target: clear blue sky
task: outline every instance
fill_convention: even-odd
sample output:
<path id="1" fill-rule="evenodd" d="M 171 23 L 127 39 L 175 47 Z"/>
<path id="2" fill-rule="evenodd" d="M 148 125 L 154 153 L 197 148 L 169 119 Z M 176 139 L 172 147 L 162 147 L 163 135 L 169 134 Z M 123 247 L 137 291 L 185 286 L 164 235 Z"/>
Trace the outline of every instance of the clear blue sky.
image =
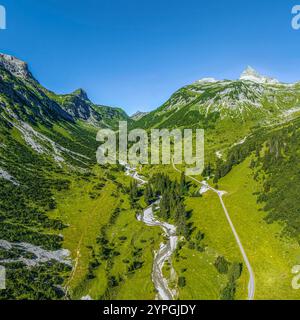
<path id="1" fill-rule="evenodd" d="M 288 82 L 300 80 L 300 30 L 296 31 L 291 28 L 291 10 L 294 4 L 300 4 L 300 0 L 253 0 L 249 1 L 235 0 L 89 0 L 82 1 L 67 0 L 0 0 L 0 4 L 6 5 L 8 30 L 0 31 L 0 51 L 14 55 L 28 62 L 33 73 L 44 86 L 58 93 L 67 93 L 81 87 L 87 91 L 91 99 L 97 103 L 123 107 L 130 114 L 138 109 L 148 111 L 161 105 L 175 90 L 200 78 L 210 76 L 221 78 L 235 79 L 248 64 L 261 72 Z"/>

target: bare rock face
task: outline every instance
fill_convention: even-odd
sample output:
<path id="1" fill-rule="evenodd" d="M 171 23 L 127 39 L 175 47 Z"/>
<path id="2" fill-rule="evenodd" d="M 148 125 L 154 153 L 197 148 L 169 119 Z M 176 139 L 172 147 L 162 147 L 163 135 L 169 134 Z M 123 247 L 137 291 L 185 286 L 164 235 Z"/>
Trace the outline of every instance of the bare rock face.
<path id="1" fill-rule="evenodd" d="M 148 114 L 150 112 L 144 112 L 138 111 L 132 115 L 131 118 L 133 120 L 137 121 L 139 120 Z"/>
<path id="2" fill-rule="evenodd" d="M 12 56 L 0 53 L 0 65 L 10 72 L 15 76 L 25 79 L 33 78 L 32 77 L 32 75 L 28 69 L 28 64 Z"/>
<path id="3" fill-rule="evenodd" d="M 88 101 L 90 101 L 86 92 L 81 88 L 73 92 L 73 96 L 74 95 L 80 98 L 81 99 Z"/>
<path id="4" fill-rule="evenodd" d="M 248 66 L 245 71 L 241 74 L 240 80 L 246 80 L 259 83 L 266 84 L 276 84 L 280 82 L 276 79 L 260 75 L 257 71 L 252 68 L 253 67 Z"/>
<path id="5" fill-rule="evenodd" d="M 77 119 L 81 119 L 86 121 L 90 119 L 93 113 L 92 104 L 88 97 L 86 93 L 83 89 L 78 89 L 71 94 L 65 95 L 64 98 L 62 105 L 63 109 L 65 110 L 75 118 Z"/>

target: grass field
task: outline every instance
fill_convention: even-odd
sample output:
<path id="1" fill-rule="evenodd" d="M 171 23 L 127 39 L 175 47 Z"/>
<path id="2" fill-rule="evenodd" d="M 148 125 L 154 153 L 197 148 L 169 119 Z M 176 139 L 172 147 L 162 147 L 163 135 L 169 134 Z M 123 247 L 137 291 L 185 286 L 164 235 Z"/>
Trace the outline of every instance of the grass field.
<path id="1" fill-rule="evenodd" d="M 255 299 L 300 299 L 300 292 L 296 290 L 292 289 L 291 282 L 293 277 L 291 270 L 294 265 L 299 264 L 299 259 L 300 249 L 299 245 L 295 240 L 286 238 L 281 236 L 282 226 L 276 223 L 268 224 L 264 221 L 265 212 L 259 211 L 259 207 L 256 202 L 256 196 L 252 194 L 260 189 L 259 184 L 253 180 L 252 174 L 252 170 L 249 169 L 250 159 L 248 159 L 241 164 L 237 166 L 224 178 L 220 180 L 219 185 L 220 189 L 228 191 L 228 195 L 224 196 L 224 201 L 227 208 L 246 251 L 255 274 L 256 288 Z"/>
<path id="2" fill-rule="evenodd" d="M 225 190 L 229 193 L 224 196 L 224 201 L 244 247 L 254 271 L 256 288 L 255 299 L 300 299 L 300 293 L 296 290 L 292 289 L 291 282 L 294 276 L 291 272 L 292 266 L 300 264 L 300 248 L 296 240 L 284 237 L 282 233 L 283 226 L 277 223 L 267 224 L 264 219 L 266 214 L 262 211 L 256 201 L 257 196 L 253 194 L 260 190 L 260 184 L 253 179 L 253 172 L 249 167 L 250 159 L 246 159 L 242 164 L 235 166 L 231 172 L 218 183 L 220 190 Z M 217 196 L 213 192 L 208 192 L 201 198 L 186 198 L 187 208 L 194 210 L 190 221 L 205 234 L 205 241 L 206 249 L 204 253 L 191 250 L 184 246 L 181 252 L 182 258 L 174 260 L 174 266 L 179 276 L 184 276 L 186 280 L 186 286 L 180 289 L 180 299 L 219 299 L 220 291 L 226 283 L 226 278 L 217 273 L 213 264 L 217 256 L 224 256 L 229 262 L 243 262 L 242 258 Z M 247 270 L 244 265 L 243 273 L 237 284 L 236 299 L 247 299 L 247 287 L 249 278 Z M 170 173 L 170 167 L 161 167 L 165 172 Z M 179 178 L 179 174 L 171 174 L 172 178 Z"/>
<path id="3" fill-rule="evenodd" d="M 122 277 L 122 280 L 112 293 L 114 299 L 154 299 L 156 294 L 152 282 L 151 275 L 154 249 L 158 248 L 161 240 L 161 229 L 148 227 L 136 220 L 135 213 L 130 208 L 127 195 L 120 192 L 114 181 L 107 180 L 104 187 L 99 191 L 93 200 L 89 195 L 95 193 L 94 186 L 102 180 L 104 173 L 99 167 L 95 172 L 96 176 L 91 179 L 73 179 L 69 191 L 57 199 L 59 204 L 51 216 L 59 218 L 69 227 L 63 230 L 64 242 L 63 246 L 71 251 L 74 267 L 70 277 L 66 284 L 73 299 L 78 299 L 89 294 L 94 299 L 100 299 L 105 294 L 108 284 L 108 276 Z M 102 227 L 106 226 L 107 237 L 117 254 L 108 266 L 108 261 L 102 261 L 99 267 L 94 270 L 95 278 L 87 279 L 89 264 L 95 253 L 99 254 L 99 246 L 96 241 Z M 129 273 L 127 269 L 133 259 L 134 251 L 139 251 L 139 260 L 143 261 L 143 266 L 134 272 Z M 121 172 L 115 174 L 116 180 L 128 184 L 130 179 Z M 111 215 L 116 208 L 121 208 L 121 213 L 113 224 L 109 223 Z"/>
<path id="4" fill-rule="evenodd" d="M 155 298 L 156 293 L 152 281 L 151 275 L 154 256 L 154 250 L 157 250 L 162 239 L 161 235 L 162 231 L 159 227 L 148 227 L 141 222 L 137 222 L 133 210 L 127 210 L 122 213 L 113 227 L 109 231 L 109 237 L 111 241 L 115 241 L 117 247 L 121 254 L 115 259 L 112 271 L 113 274 L 122 274 L 125 280 L 120 286 L 115 297 L 117 299 L 133 299 L 150 300 Z M 140 250 L 140 255 L 139 260 L 143 262 L 143 267 L 130 274 L 124 276 L 127 273 L 127 264 L 124 264 L 123 260 L 132 261 L 133 257 L 138 250 Z M 127 237 L 125 241 L 120 240 L 120 237 Z"/>
<path id="5" fill-rule="evenodd" d="M 103 170 L 97 169 L 96 176 L 88 181 L 74 178 L 69 191 L 58 199 L 59 206 L 52 215 L 60 218 L 70 226 L 63 231 L 65 248 L 69 249 L 76 264 L 68 284 L 71 297 L 77 299 L 89 294 L 93 299 L 100 299 L 107 292 L 109 276 L 114 276 L 120 280 L 117 286 L 110 290 L 110 297 L 114 299 L 154 299 L 156 294 L 151 278 L 153 255 L 162 240 L 162 229 L 148 227 L 136 220 L 134 211 L 130 207 L 127 195 L 119 192 L 117 185 L 108 179 L 96 199 L 91 199 L 90 194 L 103 175 Z M 296 241 L 281 236 L 282 226 L 276 223 L 268 224 L 264 221 L 265 212 L 259 210 L 254 193 L 259 190 L 260 184 L 252 179 L 253 172 L 249 167 L 250 158 L 237 166 L 224 178 L 219 181 L 219 188 L 228 192 L 224 197 L 224 201 L 245 249 L 255 274 L 256 286 L 255 299 L 300 299 L 299 293 L 290 286 L 293 276 L 291 272 L 292 267 L 300 262 L 300 248 Z M 184 287 L 179 287 L 179 299 L 198 299 L 205 300 L 220 299 L 220 294 L 228 281 L 227 276 L 219 273 L 214 265 L 218 255 L 230 262 L 243 262 L 241 255 L 216 193 L 209 191 L 201 197 L 187 197 L 186 202 L 187 209 L 193 211 L 189 223 L 205 234 L 203 242 L 205 250 L 202 252 L 189 248 L 188 244 L 184 245 L 173 258 L 173 265 L 179 277 L 185 277 L 186 283 Z M 87 279 L 88 268 L 94 252 L 99 250 L 96 240 L 102 228 L 106 225 L 107 239 L 117 253 L 109 263 L 104 261 L 94 270 L 94 279 Z M 249 277 L 247 270 L 244 265 L 242 274 L 237 283 L 236 299 L 247 299 L 247 288 Z M 143 167 L 144 176 L 150 176 L 159 170 L 168 173 L 172 179 L 179 179 L 180 175 L 170 166 Z M 116 173 L 116 180 L 128 185 L 131 180 L 122 173 Z M 117 207 L 121 208 L 121 212 L 113 224 L 109 224 L 111 214 Z M 129 267 L 136 258 L 143 264 L 137 269 L 129 272 Z M 163 273 L 168 273 L 167 265 Z"/>
<path id="6" fill-rule="evenodd" d="M 70 289 L 70 293 L 76 298 L 80 298 L 81 292 L 76 292 L 77 288 L 84 279 L 87 272 L 88 264 L 91 256 L 90 251 L 87 247 L 96 245 L 96 239 L 99 234 L 100 227 L 108 222 L 111 213 L 117 204 L 110 194 L 114 191 L 115 187 L 112 183 L 108 181 L 97 199 L 91 199 L 89 195 L 98 179 L 88 181 L 80 179 L 74 179 L 72 183 L 69 191 L 58 199 L 59 204 L 53 215 L 61 219 L 69 227 L 63 230 L 64 242 L 64 247 L 72 252 L 72 259 L 77 262 L 75 270 L 67 284 Z M 102 172 L 99 171 L 97 175 L 101 176 Z"/>
<path id="7" fill-rule="evenodd" d="M 227 276 L 219 273 L 214 265 L 214 263 L 218 256 L 224 256 L 228 262 L 244 262 L 231 230 L 229 226 L 217 195 L 212 192 L 206 192 L 202 198 L 187 197 L 186 201 L 187 211 L 192 210 L 192 215 L 188 222 L 205 234 L 204 243 L 206 251 L 202 252 L 189 248 L 188 244 L 184 245 L 179 252 L 179 257 L 173 257 L 173 264 L 178 276 L 186 277 L 186 286 L 179 289 L 179 299 L 186 299 L 215 300 L 220 299 L 220 293 L 227 283 Z M 242 273 L 241 277 L 237 282 L 237 289 L 236 298 L 241 299 L 247 299 L 247 294 L 248 274 L 246 268 Z M 146 174 L 151 175 L 159 171 L 168 174 L 173 179 L 180 180 L 180 174 L 171 166 L 155 166 L 152 168 L 146 168 Z M 200 190 L 200 185 L 191 186 L 193 190 Z"/>
<path id="8" fill-rule="evenodd" d="M 188 246 L 184 246 L 180 253 L 181 259 L 174 259 L 174 266 L 177 271 L 179 276 L 185 276 L 187 284 L 186 287 L 180 289 L 180 299 L 192 299 L 211 300 L 220 299 L 220 293 L 227 283 L 227 276 L 219 273 L 214 265 L 218 256 L 221 256 L 231 263 L 243 261 L 231 230 L 229 226 L 218 198 L 214 193 L 208 192 L 201 198 L 188 198 L 186 204 L 188 210 L 194 210 L 189 222 L 193 222 L 193 226 L 205 234 L 204 242 L 205 248 L 204 253 L 189 249 Z M 243 299 L 247 298 L 247 289 L 248 275 L 245 269 L 237 283 L 237 289 L 236 298 Z"/>

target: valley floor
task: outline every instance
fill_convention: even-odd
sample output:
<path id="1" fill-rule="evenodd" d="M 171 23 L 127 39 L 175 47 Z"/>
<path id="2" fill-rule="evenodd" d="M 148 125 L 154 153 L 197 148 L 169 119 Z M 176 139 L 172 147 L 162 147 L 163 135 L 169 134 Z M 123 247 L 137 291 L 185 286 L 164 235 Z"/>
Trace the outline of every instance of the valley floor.
<path id="1" fill-rule="evenodd" d="M 264 220 L 265 214 L 256 203 L 256 196 L 253 194 L 258 191 L 260 187 L 258 183 L 253 180 L 253 171 L 249 169 L 250 159 L 249 159 L 236 167 L 224 178 L 220 181 L 219 185 L 220 189 L 226 189 L 229 193 L 224 199 L 226 205 L 229 211 L 253 267 L 256 281 L 256 288 L 255 299 L 300 299 L 300 292 L 293 289 L 291 283 L 294 276 L 291 271 L 294 265 L 299 264 L 299 257 L 300 247 L 296 240 L 286 237 L 282 235 L 283 226 L 277 223 L 273 223 L 269 224 Z"/>
<path id="2" fill-rule="evenodd" d="M 120 190 L 117 180 L 129 185 L 130 178 L 125 178 L 124 172 L 115 173 L 116 180 L 109 180 L 102 169 L 96 169 L 94 178 L 87 181 L 78 181 L 74 180 L 68 193 L 63 195 L 59 201 L 59 205 L 52 216 L 61 219 L 70 226 L 63 231 L 64 239 L 64 247 L 71 251 L 74 264 L 72 273 L 66 284 L 71 299 L 78 299 L 88 296 L 94 299 L 153 299 L 155 295 L 154 287 L 151 279 L 152 265 L 154 250 L 159 247 L 161 236 L 161 231 L 159 227 L 150 228 L 136 220 L 135 212 L 130 208 L 127 195 Z M 133 263 L 138 261 L 140 264 L 137 269 L 131 268 Z M 95 189 L 100 181 L 104 185 L 101 190 Z M 105 239 L 101 239 L 105 235 Z"/>
<path id="3" fill-rule="evenodd" d="M 154 299 L 156 294 L 151 277 L 154 254 L 163 238 L 160 227 L 149 227 L 136 220 L 136 213 L 130 207 L 126 192 L 121 191 L 119 183 L 129 186 L 130 177 L 125 177 L 124 172 L 116 172 L 113 179 L 108 179 L 107 174 L 101 169 L 96 169 L 94 177 L 88 181 L 74 179 L 70 190 L 59 199 L 59 205 L 52 215 L 70 226 L 63 231 L 65 240 L 64 247 L 72 252 L 72 257 L 75 262 L 71 276 L 66 284 L 71 298 L 76 300 L 88 295 L 94 299 Z M 255 192 L 259 191 L 260 185 L 253 180 L 253 171 L 249 168 L 250 158 L 235 167 L 226 177 L 221 179 L 218 184 L 219 189 L 229 192 L 224 197 L 224 201 L 254 271 L 256 288 L 254 299 L 300 299 L 300 293 L 292 288 L 291 283 L 294 276 L 291 272 L 293 266 L 299 264 L 299 245 L 295 240 L 282 236 L 282 226 L 277 223 L 267 224 L 264 219 L 265 214 L 257 203 Z M 215 266 L 216 258 L 223 257 L 231 263 L 242 263 L 244 262 L 217 195 L 211 191 L 207 191 L 202 197 L 187 197 L 186 202 L 187 209 L 192 211 L 190 223 L 205 234 L 204 243 L 205 249 L 201 252 L 193 248 L 181 238 L 179 242 L 181 248 L 171 258 L 178 277 L 185 277 L 186 285 L 178 288 L 180 299 L 216 300 L 221 298 L 221 293 L 228 284 L 228 275 L 219 273 Z M 236 282 L 236 290 L 235 299 L 247 300 L 249 275 L 244 264 L 241 276 Z M 169 166 L 154 169 L 149 167 L 142 170 L 145 176 L 153 174 L 156 170 L 166 172 L 174 179 L 179 179 L 181 175 Z M 104 182 L 99 193 L 95 187 L 100 182 Z M 170 268 L 167 263 L 164 268 L 164 272 L 167 276 Z M 113 218 L 112 217 L 118 208 L 120 212 Z M 142 207 L 147 207 L 143 202 Z"/>
<path id="4" fill-rule="evenodd" d="M 219 181 L 218 186 L 220 190 L 225 190 L 229 193 L 224 196 L 224 202 L 230 214 L 232 220 L 247 254 L 255 275 L 255 294 L 254 299 L 259 300 L 265 299 L 269 300 L 284 299 L 300 299 L 300 292 L 293 289 L 291 283 L 294 276 L 291 271 L 294 265 L 299 264 L 299 257 L 300 247 L 296 240 L 286 237 L 282 235 L 283 226 L 277 223 L 268 224 L 264 219 L 265 214 L 257 203 L 255 192 L 259 191 L 260 185 L 253 180 L 253 171 L 249 169 L 250 159 L 235 167 L 225 178 Z M 188 286 L 180 291 L 181 299 L 218 299 L 220 288 L 224 287 L 226 279 L 217 273 L 213 264 L 218 255 L 222 255 L 230 261 L 242 261 L 242 258 L 238 252 L 236 244 L 216 194 L 210 191 L 201 198 L 189 198 L 187 202 L 188 208 L 193 209 L 192 221 L 195 225 L 199 226 L 206 236 L 206 249 L 204 253 L 196 253 L 186 248 L 183 252 L 184 259 L 175 260 L 175 268 L 179 270 L 186 269 L 193 272 L 186 272 Z M 249 275 L 244 265 L 242 277 L 238 281 L 236 299 L 247 299 Z"/>

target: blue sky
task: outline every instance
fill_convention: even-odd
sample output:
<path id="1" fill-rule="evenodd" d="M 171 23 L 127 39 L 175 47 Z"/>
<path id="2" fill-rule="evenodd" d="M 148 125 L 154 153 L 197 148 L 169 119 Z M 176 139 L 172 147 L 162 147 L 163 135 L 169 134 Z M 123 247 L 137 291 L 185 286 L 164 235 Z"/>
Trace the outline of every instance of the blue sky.
<path id="1" fill-rule="evenodd" d="M 81 87 L 87 91 L 91 99 L 97 103 L 123 107 L 130 115 L 137 110 L 148 111 L 161 105 L 175 90 L 200 78 L 210 76 L 231 79 L 236 79 L 247 65 L 251 65 L 262 73 L 276 77 L 283 81 L 290 82 L 300 80 L 300 30 L 296 31 L 291 28 L 291 9 L 296 4 L 300 4 L 300 0 L 253 0 L 249 1 L 235 0 L 184 0 L 87 0 L 83 1 L 67 0 L 0 0 L 0 5 L 5 5 L 7 12 L 7 31 L 0 30 L 0 52 L 14 55 L 28 62 L 33 73 L 44 86 L 58 93 L 67 93 Z"/>

